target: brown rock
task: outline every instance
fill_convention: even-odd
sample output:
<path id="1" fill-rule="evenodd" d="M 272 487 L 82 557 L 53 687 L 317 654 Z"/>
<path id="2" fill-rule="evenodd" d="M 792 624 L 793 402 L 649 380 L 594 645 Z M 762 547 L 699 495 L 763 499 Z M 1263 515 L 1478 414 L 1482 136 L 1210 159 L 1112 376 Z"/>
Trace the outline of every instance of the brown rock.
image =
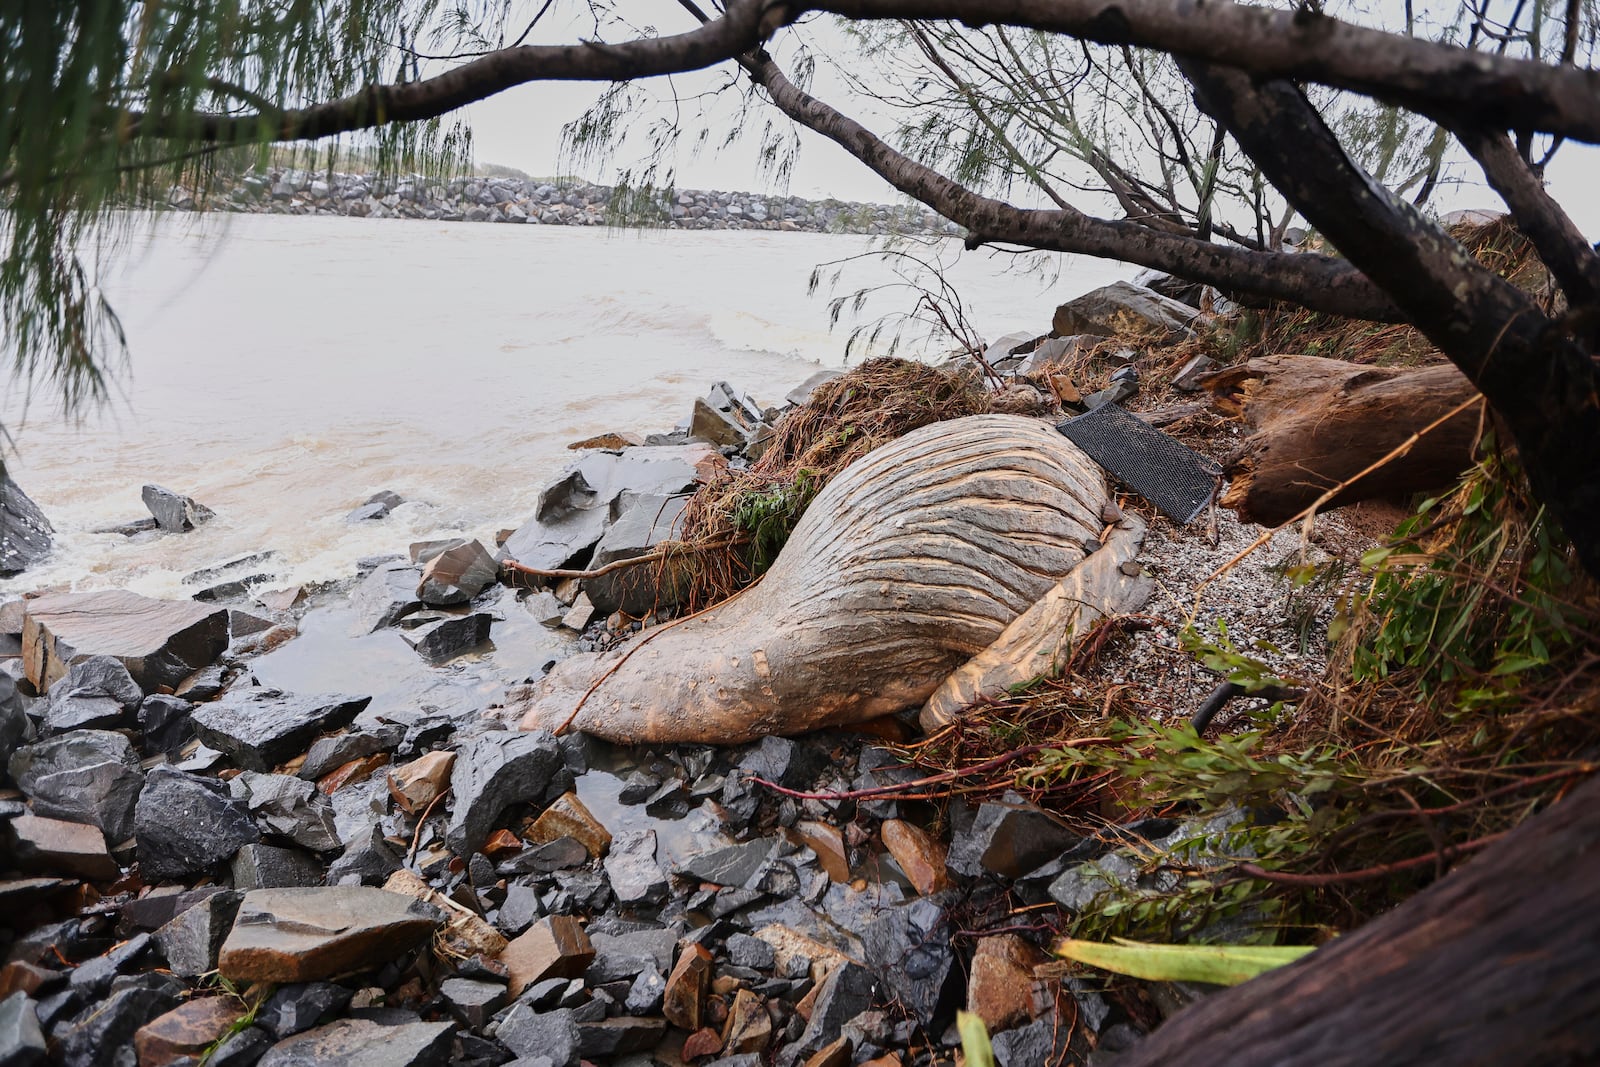
<path id="1" fill-rule="evenodd" d="M 157 600 L 119 589 L 94 592 L 49 594 L 26 602 L 22 641 L 25 674 L 41 693 L 65 674 L 69 665 L 80 656 L 107 655 L 120 659 L 144 692 L 153 693 L 163 686 L 175 686 L 197 670 L 210 664 L 226 649 L 229 641 L 228 609 L 191 600 L 177 601 Z"/>
<path id="2" fill-rule="evenodd" d="M 288 611 L 305 599 L 307 594 L 303 586 L 296 585 L 290 587 L 257 593 L 255 597 L 256 601 L 269 610 L 279 612 Z"/>
<path id="3" fill-rule="evenodd" d="M 411 871 L 403 869 L 390 876 L 384 887 L 386 891 L 411 897 L 436 907 L 446 916 L 446 927 L 440 935 L 446 948 L 460 957 L 469 958 L 480 955 L 492 959 L 499 956 L 507 946 L 506 938 L 475 913 L 439 893 Z"/>
<path id="4" fill-rule="evenodd" d="M 493 860 L 508 854 L 519 852 L 524 848 L 524 840 L 507 829 L 499 829 L 489 836 L 479 851 Z"/>
<path id="5" fill-rule="evenodd" d="M 415 814 L 425 809 L 448 787 L 450 776 L 456 757 L 455 752 L 433 751 L 408 764 L 390 770 L 388 777 L 389 790 L 399 805 L 409 814 Z"/>
<path id="6" fill-rule="evenodd" d="M 585 807 L 574 792 L 569 791 L 548 806 L 527 831 L 527 839 L 535 844 L 543 844 L 568 835 L 579 841 L 594 859 L 601 858 L 609 847 L 612 839 L 610 833 Z"/>
<path id="7" fill-rule="evenodd" d="M 949 887 L 946 848 L 916 826 L 899 819 L 890 819 L 882 823 L 881 834 L 885 846 L 920 895 L 927 896 Z"/>
<path id="8" fill-rule="evenodd" d="M 975 952 L 968 982 L 968 1009 L 979 1016 L 992 1034 L 1028 1022 L 1034 1015 L 1033 962 L 1039 953 L 1031 946 L 1012 934 L 981 939 Z"/>
<path id="9" fill-rule="evenodd" d="M 390 759 L 389 754 L 380 752 L 348 762 L 318 780 L 317 789 L 325 794 L 330 795 L 345 786 L 366 780 L 379 769 L 388 764 Z"/>
<path id="10" fill-rule="evenodd" d="M 794 827 L 802 842 L 816 854 L 823 868 L 834 882 L 845 883 L 850 880 L 850 874 L 848 856 L 843 839 L 837 829 L 824 823 L 813 821 L 802 821 Z"/>
<path id="11" fill-rule="evenodd" d="M 680 1058 L 686 1061 L 714 1056 L 720 1053 L 723 1047 L 722 1040 L 717 1030 L 707 1027 L 695 1031 L 686 1038 L 681 1050 Z"/>
<path id="12" fill-rule="evenodd" d="M 570 450 L 597 449 L 620 449 L 643 444 L 643 438 L 635 432 L 608 432 L 571 443 L 566 447 Z"/>
<path id="13" fill-rule="evenodd" d="M 898 1053 L 888 1052 L 881 1056 L 863 1062 L 857 1067 L 902 1067 L 902 1058 Z"/>
<path id="14" fill-rule="evenodd" d="M 232 997 L 208 997 L 189 1001 L 150 1022 L 136 1032 L 133 1041 L 139 1067 L 161 1067 L 191 1057 L 197 1057 L 226 1033 L 244 1013 L 243 1006 Z"/>
<path id="15" fill-rule="evenodd" d="M 663 1001 L 663 1014 L 673 1025 L 686 1030 L 696 1030 L 702 1025 L 701 1006 L 713 961 L 711 953 L 699 944 L 688 944 L 681 950 L 677 961 L 667 980 Z"/>
<path id="16" fill-rule="evenodd" d="M 394 959 L 427 940 L 443 919 L 438 910 L 408 895 L 367 887 L 340 886 L 254 890 L 245 895 L 232 929 L 221 950 L 218 969 L 223 977 L 237 981 L 304 982 L 345 974 Z"/>
<path id="17" fill-rule="evenodd" d="M 107 851 L 103 832 L 94 826 L 24 814 L 11 820 L 9 824 L 15 843 L 14 861 L 21 869 L 54 875 L 71 874 L 94 880 L 116 879 L 121 869 Z"/>
<path id="18" fill-rule="evenodd" d="M 345 1018 L 301 1033 L 278 1042 L 260 1062 L 263 1067 L 298 1067 L 315 1064 L 319 1067 L 388 1067 L 396 1065 L 445 1064 L 449 1059 L 455 1026 L 453 1022 L 414 1022 L 387 1024 L 361 1018 Z"/>
<path id="19" fill-rule="evenodd" d="M 853 1051 L 852 1040 L 847 1036 L 841 1036 L 806 1060 L 804 1067 L 850 1067 Z"/>
<path id="20" fill-rule="evenodd" d="M 0 967 L 0 1002 L 4 1001 L 16 992 L 21 991 L 31 997 L 46 983 L 59 976 L 60 972 L 43 967 L 36 963 L 17 960 Z"/>
<path id="21" fill-rule="evenodd" d="M 765 1051 L 772 1038 L 771 1020 L 762 997 L 747 989 L 740 989 L 735 998 L 722 1036 L 725 1051 L 728 1056 L 750 1053 L 760 1054 Z"/>
<path id="22" fill-rule="evenodd" d="M 595 951 L 584 929 L 574 917 L 564 915 L 546 916 L 507 945 L 500 958 L 509 972 L 509 995 L 514 998 L 530 985 L 551 977 L 575 978 L 582 975 L 594 958 Z"/>
<path id="23" fill-rule="evenodd" d="M 820 984 L 822 977 L 836 966 L 850 958 L 838 950 L 782 924 L 770 924 L 754 932 L 754 936 L 772 946 L 774 950 L 775 963 L 780 973 L 787 971 L 793 958 L 797 956 L 806 960 L 811 964 L 811 978 Z"/>

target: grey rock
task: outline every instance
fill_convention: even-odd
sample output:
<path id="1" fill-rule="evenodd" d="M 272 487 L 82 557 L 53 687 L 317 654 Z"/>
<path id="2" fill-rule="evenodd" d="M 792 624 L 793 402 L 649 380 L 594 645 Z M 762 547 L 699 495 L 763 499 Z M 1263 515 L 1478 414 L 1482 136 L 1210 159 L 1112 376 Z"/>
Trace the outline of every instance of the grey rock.
<path id="1" fill-rule="evenodd" d="M 803 382 L 790 391 L 784 398 L 786 403 L 793 406 L 800 406 L 808 403 L 818 387 L 843 374 L 842 370 L 832 369 L 825 369 L 813 373 Z"/>
<path id="2" fill-rule="evenodd" d="M 1186 392 L 1197 392 L 1202 388 L 1201 381 L 1205 375 L 1217 369 L 1219 365 L 1215 359 L 1200 353 L 1191 359 L 1175 374 L 1172 383 L 1174 388 Z"/>
<path id="3" fill-rule="evenodd" d="M 384 489 L 374 494 L 359 507 L 348 514 L 346 518 L 347 522 L 367 521 L 385 518 L 396 507 L 405 502 L 399 494 Z"/>
<path id="4" fill-rule="evenodd" d="M 478 738 L 459 751 L 452 773 L 453 804 L 447 834 L 448 847 L 458 856 L 469 856 L 483 844 L 506 809 L 515 804 L 550 799 L 549 790 L 563 764 L 560 747 L 554 737 L 546 731 L 525 732 L 502 732 Z"/>
<path id="5" fill-rule="evenodd" d="M 357 731 L 319 738 L 311 744 L 297 774 L 302 780 L 315 781 L 350 761 L 381 752 L 394 752 L 405 734 L 397 726 L 381 726 L 373 729 Z"/>
<path id="6" fill-rule="evenodd" d="M 210 583 L 233 572 L 268 562 L 277 556 L 276 552 L 268 550 L 244 555 L 210 566 L 196 570 L 184 576 L 183 583 L 190 585 Z"/>
<path id="7" fill-rule="evenodd" d="M 539 1013 L 522 1003 L 511 1009 L 500 1022 L 494 1034 L 495 1038 L 518 1056 L 547 1056 L 558 1067 L 570 1067 L 577 1062 L 579 1054 L 579 1026 L 570 1010 L 564 1009 Z"/>
<path id="8" fill-rule="evenodd" d="M 189 701 L 175 696 L 154 694 L 144 698 L 136 712 L 143 750 L 148 753 L 163 753 L 173 757 L 195 736 L 191 715 L 195 705 Z"/>
<path id="9" fill-rule="evenodd" d="M 51 551 L 53 528 L 43 513 L 12 479 L 0 472 L 0 577 L 11 577 L 46 559 Z"/>
<path id="10" fill-rule="evenodd" d="M 749 749 L 739 761 L 738 767 L 745 775 L 759 777 L 791 789 L 809 786 L 829 765 L 828 754 L 815 742 L 808 739 L 796 739 L 768 736 Z"/>
<path id="11" fill-rule="evenodd" d="M 325 852 L 340 848 L 341 842 L 337 834 L 332 801 L 311 782 L 292 776 L 243 771 L 228 783 L 231 794 L 254 814 L 263 833 L 288 839 L 314 852 Z"/>
<path id="12" fill-rule="evenodd" d="M 452 1012 L 472 1029 L 481 1030 L 485 1024 L 508 1000 L 508 991 L 505 984 L 464 978 L 452 978 L 439 983 L 439 993 L 449 1005 Z"/>
<path id="13" fill-rule="evenodd" d="M 665 1037 L 667 1023 L 663 1018 L 620 1017 L 579 1023 L 579 1054 L 582 1059 L 609 1063 L 628 1053 L 655 1048 Z"/>
<path id="14" fill-rule="evenodd" d="M 298 850 L 255 843 L 242 846 L 233 858 L 230 869 L 235 889 L 247 890 L 321 886 L 324 881 L 324 870 L 314 857 Z"/>
<path id="15" fill-rule="evenodd" d="M 421 578 L 421 569 L 401 561 L 380 564 L 351 592 L 351 602 L 356 614 L 359 628 L 362 633 L 370 633 L 394 624 L 404 617 L 421 609 L 423 605 L 416 592 Z"/>
<path id="16" fill-rule="evenodd" d="M 100 998 L 110 990 L 113 980 L 137 961 L 154 945 L 155 941 L 150 933 L 140 933 L 114 947 L 110 952 L 82 963 L 72 971 L 69 977 L 69 985 L 87 1001 Z"/>
<path id="17" fill-rule="evenodd" d="M 342 855 L 329 866 L 325 879 L 327 885 L 349 884 L 351 878 L 360 884 L 371 886 L 382 885 L 392 873 L 400 869 L 403 864 L 402 853 L 386 841 L 380 828 L 374 825 L 350 839 Z"/>
<path id="18" fill-rule="evenodd" d="M 157 485 L 149 484 L 142 487 L 141 496 L 162 532 L 182 533 L 193 529 L 214 517 L 214 512 L 190 498 Z"/>
<path id="19" fill-rule="evenodd" d="M 950 925 L 942 908 L 931 899 L 921 898 L 886 911 L 865 926 L 861 934 L 865 961 L 885 987 L 894 989 L 896 999 L 912 1011 L 926 1031 L 936 1034 L 953 1019 L 959 996 L 959 983 L 952 981 L 955 959 L 950 943 Z"/>
<path id="20" fill-rule="evenodd" d="M 604 860 L 604 868 L 618 903 L 629 906 L 658 904 L 666 898 L 668 887 L 666 874 L 656 860 L 656 835 L 654 830 L 623 831 L 615 835 Z"/>
<path id="21" fill-rule="evenodd" d="M 424 566 L 434 558 L 442 553 L 467 543 L 467 538 L 452 537 L 415 542 L 408 546 L 408 556 L 412 564 Z"/>
<path id="22" fill-rule="evenodd" d="M 726 944 L 729 962 L 736 966 L 746 967 L 761 971 L 771 970 L 775 963 L 775 951 L 768 942 L 744 933 L 734 933 L 728 937 Z"/>
<path id="23" fill-rule="evenodd" d="M 120 931 L 157 930 L 185 911 L 214 895 L 226 891 L 222 886 L 205 886 L 190 891 L 178 886 L 156 887 L 151 892 L 127 902 L 122 906 Z"/>
<path id="24" fill-rule="evenodd" d="M 23 700 L 11 675 L 0 670 L 0 767 L 8 766 L 10 759 L 27 735 L 29 724 Z"/>
<path id="25" fill-rule="evenodd" d="M 109 656 L 89 656 L 76 661 L 69 668 L 66 676 L 53 684 L 48 692 L 45 709 L 45 728 L 48 733 L 60 733 L 83 728 L 108 729 L 122 725 L 125 718 L 139 707 L 144 694 L 120 660 Z"/>
<path id="26" fill-rule="evenodd" d="M 814 1052 L 837 1039 L 844 1024 L 871 1008 L 877 987 L 876 980 L 869 970 L 853 962 L 848 961 L 837 966 L 823 982 L 813 1006 L 812 1014 L 798 1043 L 805 1052 Z"/>
<path id="27" fill-rule="evenodd" d="M 645 971 L 666 972 L 671 965 L 677 936 L 673 930 L 662 927 L 648 927 L 619 933 L 610 933 L 595 929 L 591 934 L 591 942 L 595 952 L 595 958 L 585 973 L 585 980 L 592 986 L 623 980 L 630 981 Z"/>
<path id="28" fill-rule="evenodd" d="M 771 839 L 759 839 L 748 842 L 716 848 L 693 855 L 677 865 L 676 870 L 700 881 L 725 886 L 742 886 L 761 869 L 775 848 L 775 841 Z"/>
<path id="29" fill-rule="evenodd" d="M 579 866 L 587 862 L 588 852 L 584 844 L 569 836 L 565 836 L 541 845 L 526 849 L 499 865 L 498 870 L 502 875 L 509 876 L 533 873 L 546 874 Z"/>
<path id="30" fill-rule="evenodd" d="M 272 1037 L 259 1027 L 250 1026 L 223 1040 L 206 1062 L 205 1067 L 254 1067 L 274 1043 Z"/>
<path id="31" fill-rule="evenodd" d="M 640 1016 L 653 1014 L 660 1011 L 666 986 L 666 979 L 660 972 L 648 970 L 640 973 L 635 979 L 627 994 L 624 1004 L 625 1010 L 631 1015 Z"/>
<path id="32" fill-rule="evenodd" d="M 232 925 L 244 893 L 236 891 L 214 892 L 175 916 L 156 931 L 155 936 L 164 953 L 172 973 L 183 978 L 196 978 L 215 969 L 219 949 Z"/>
<path id="33" fill-rule="evenodd" d="M 1060 825 L 1054 818 L 1013 792 L 1007 792 L 1000 801 L 990 801 L 981 805 L 969 829 L 956 835 L 949 851 L 948 866 L 959 873 L 974 877 L 987 873 L 1013 878 L 1025 875 L 1047 860 L 1071 848 L 1079 842 L 1078 836 Z"/>
<path id="34" fill-rule="evenodd" d="M 1059 1061 L 1070 1031 L 1049 1019 L 1039 1019 L 1029 1024 L 994 1035 L 991 1044 L 998 1067 L 1030 1067 Z"/>
<path id="35" fill-rule="evenodd" d="M 259 840 L 259 833 L 245 807 L 231 799 L 224 784 L 160 765 L 149 773 L 135 808 L 135 832 L 141 873 L 148 883 L 203 872 L 234 855 L 243 846 Z"/>
<path id="36" fill-rule="evenodd" d="M 7 1067 L 34 1067 L 48 1062 L 47 1046 L 39 1024 L 33 1001 L 24 993 L 19 991 L 0 1002 L 0 1065 Z"/>
<path id="37" fill-rule="evenodd" d="M 402 633 L 402 637 L 429 664 L 441 664 L 483 645 L 489 638 L 493 617 L 489 612 L 476 612 L 465 616 L 448 616 Z"/>
<path id="38" fill-rule="evenodd" d="M 449 606 L 468 602 L 497 580 L 499 567 L 494 555 L 479 541 L 471 540 L 450 548 L 432 557 L 423 568 L 416 595 L 422 602 L 431 606 Z"/>
<path id="39" fill-rule="evenodd" d="M 152 975 L 139 978 L 153 980 L 128 985 L 91 1005 L 68 1025 L 57 1032 L 63 1063 L 93 1065 L 118 1062 L 117 1051 L 130 1046 L 138 1029 L 177 1005 L 179 991 L 183 988 L 174 980 L 160 982 Z"/>
<path id="40" fill-rule="evenodd" d="M 1089 334 L 1112 336 L 1127 332 L 1158 331 L 1170 336 L 1185 337 L 1193 334 L 1190 325 L 1197 316 L 1197 309 L 1128 281 L 1119 281 L 1086 294 L 1058 307 L 1052 321 L 1052 332 L 1058 336 Z"/>
<path id="41" fill-rule="evenodd" d="M 313 1028 L 337 1013 L 341 1013 L 352 999 L 353 991 L 347 987 L 329 982 L 311 982 L 287 985 L 279 988 L 262 1004 L 256 1016 L 256 1025 L 260 1026 L 275 1038 L 281 1040 Z"/>
<path id="42" fill-rule="evenodd" d="M 258 1067 L 440 1067 L 449 1060 L 453 1027 L 450 1023 L 411 1022 L 394 1025 L 387 1025 L 360 1018 L 339 1020 L 295 1036 L 277 1044 L 258 1063 Z"/>
<path id="43" fill-rule="evenodd" d="M 369 704 L 371 697 L 336 694 L 301 696 L 262 686 L 232 690 L 217 701 L 199 708 L 192 715 L 197 734 L 203 743 L 227 754 L 241 768 L 263 772 L 303 752 L 317 734 L 346 726 Z"/>
<path id="44" fill-rule="evenodd" d="M 385 778 L 379 774 L 365 781 L 346 786 L 336 791 L 331 798 L 334 806 L 336 825 L 341 841 L 348 844 L 382 822 L 392 801 Z"/>
<path id="45" fill-rule="evenodd" d="M 504 901 L 499 909 L 496 919 L 496 927 L 510 938 L 523 932 L 544 915 L 538 890 L 532 886 L 515 884 L 507 887 Z"/>
<path id="46" fill-rule="evenodd" d="M 17 749 L 9 761 L 9 775 L 30 799 L 36 815 L 98 826 L 113 845 L 122 842 L 133 832 L 135 807 L 144 784 L 139 757 L 124 735 L 107 731 L 81 730 Z"/>
<path id="47" fill-rule="evenodd" d="M 38 658 L 31 677 L 47 686 L 65 675 L 70 664 L 84 656 L 107 655 L 120 659 L 144 692 L 154 692 L 164 686 L 175 687 L 200 669 L 213 663 L 229 644 L 227 609 L 186 600 L 174 601 L 151 599 L 126 590 L 112 589 L 89 592 L 47 594 L 26 602 L 26 620 L 38 635 L 38 644 L 30 653 Z"/>
<path id="48" fill-rule="evenodd" d="M 595 569 L 644 555 L 664 540 L 679 539 L 683 536 L 682 518 L 689 496 L 636 496 L 628 494 L 623 497 L 621 512 L 596 545 L 588 567 Z M 663 561 L 663 565 L 644 565 L 625 568 L 581 582 L 583 590 L 596 610 L 607 615 L 620 610 L 633 617 L 641 617 L 652 611 L 679 603 L 688 590 L 687 573 L 680 574 Z"/>

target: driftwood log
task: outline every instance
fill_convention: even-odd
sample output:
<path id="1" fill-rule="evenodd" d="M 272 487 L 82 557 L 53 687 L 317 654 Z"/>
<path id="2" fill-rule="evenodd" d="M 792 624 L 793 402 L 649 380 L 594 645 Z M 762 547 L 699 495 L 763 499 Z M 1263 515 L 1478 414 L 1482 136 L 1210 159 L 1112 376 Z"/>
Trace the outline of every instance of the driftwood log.
<path id="1" fill-rule="evenodd" d="M 1405 903 L 1289 966 L 1207 997 L 1178 1014 L 1117 1060 L 1118 1067 L 1352 1067 L 1381 1064 L 1387 1067 L 1592 1064 L 1600 1057 L 1600 971 L 1594 948 L 1600 944 L 1600 908 L 1595 908 L 1595 886 L 1600 884 L 1600 781 L 1595 779 Z"/>
<path id="2" fill-rule="evenodd" d="M 813 501 L 773 567 L 758 585 L 701 615 L 662 628 L 617 651 L 571 656 L 534 685 L 513 693 L 508 703 L 529 729 L 571 726 L 614 741 L 740 743 L 771 734 L 787 735 L 857 722 L 920 705 L 951 671 L 995 641 L 1007 627 L 1083 560 L 1097 541 L 1108 493 L 1100 468 L 1045 421 L 1020 416 L 986 415 L 932 424 L 870 453 L 837 475 Z"/>
<path id="3" fill-rule="evenodd" d="M 1419 432 L 1477 395 L 1477 391 L 1452 364 L 1405 369 L 1373 367 L 1306 355 L 1273 355 L 1208 375 L 1203 383 L 1219 409 L 1244 419 L 1253 432 L 1224 464 L 1230 484 L 1220 504 L 1236 511 L 1242 520 L 1273 526 L 1289 521 L 1331 488 L 1351 479 Z M 1402 499 L 1413 493 L 1447 486 L 1470 465 L 1480 423 L 1480 408 L 1473 405 L 1426 433 L 1404 454 L 1342 489 L 1323 508 L 1333 508 L 1367 499 Z"/>

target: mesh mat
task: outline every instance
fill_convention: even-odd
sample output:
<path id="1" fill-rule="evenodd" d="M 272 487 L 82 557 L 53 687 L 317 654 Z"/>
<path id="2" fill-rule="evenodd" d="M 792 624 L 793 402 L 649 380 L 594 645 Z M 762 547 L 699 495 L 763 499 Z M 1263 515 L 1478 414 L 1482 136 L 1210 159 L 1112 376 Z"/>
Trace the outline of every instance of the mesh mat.
<path id="1" fill-rule="evenodd" d="M 1154 428 L 1115 404 L 1107 404 L 1057 425 L 1057 429 L 1130 490 L 1148 500 L 1164 514 L 1180 524 L 1188 523 L 1210 502 L 1219 484 L 1221 468 L 1161 431 Z"/>

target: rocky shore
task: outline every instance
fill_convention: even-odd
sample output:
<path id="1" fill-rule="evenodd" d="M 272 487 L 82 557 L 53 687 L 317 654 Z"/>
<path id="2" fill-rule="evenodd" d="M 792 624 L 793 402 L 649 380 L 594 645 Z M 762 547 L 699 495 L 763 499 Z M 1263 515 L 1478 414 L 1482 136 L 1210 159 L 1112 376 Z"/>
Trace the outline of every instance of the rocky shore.
<path id="1" fill-rule="evenodd" d="M 474 654 L 515 619 L 572 631 L 577 648 L 607 648 L 668 617 L 638 586 L 593 571 L 647 553 L 670 532 L 690 490 L 761 455 L 784 411 L 804 409 L 823 374 L 771 409 L 720 383 L 669 433 L 575 442 L 581 457 L 544 491 L 537 513 L 493 547 L 460 536 L 416 543 L 330 588 L 278 588 L 266 552 L 195 571 L 193 601 L 155 601 L 126 592 L 45 593 L 0 605 L 0 953 L 0 1064 L 386 1065 L 892 1067 L 958 1063 L 957 1008 L 973 1010 L 990 1029 L 998 1064 L 1104 1063 L 1195 993 L 1175 984 L 1131 1000 L 1068 972 L 1049 955 L 1052 935 L 1104 894 L 1177 884 L 1162 857 L 1180 854 L 1186 870 L 1224 862 L 1231 820 L 1146 819 L 1082 834 L 1013 793 L 970 804 L 920 780 L 892 745 L 910 734 L 903 721 L 724 748 L 706 745 L 613 746 L 584 736 L 515 729 L 513 677 L 466 707 L 375 707 L 354 677 L 345 692 L 283 692 L 256 679 L 261 654 L 297 638 L 314 613 L 337 612 L 363 632 L 398 633 L 429 677 L 474 681 Z M 1085 403 L 1049 360 L 1090 334 L 1007 340 L 948 369 L 984 380 L 995 404 L 1042 414 Z M 213 516 L 201 503 L 153 485 L 144 494 L 151 516 L 119 530 L 131 537 L 181 537 Z M 1101 298 L 1112 313 L 1183 328 L 1180 303 L 1133 286 Z M 12 486 L 8 506 L 48 548 L 48 524 Z M 381 523 L 400 498 L 381 493 L 352 510 L 349 522 Z M 586 569 L 587 577 L 516 578 L 501 569 L 507 557 L 538 569 Z M 1101 402 L 1137 391 L 1138 375 L 1110 375 Z"/>
<path id="2" fill-rule="evenodd" d="M 631 225 L 677 229 L 730 230 L 955 236 L 962 228 L 920 205 L 898 206 L 707 190 L 682 190 L 621 196 L 611 187 L 570 180 L 542 181 L 505 177 L 458 178 L 440 182 L 417 175 L 402 177 L 276 169 L 219 181 L 218 187 L 205 190 L 173 187 L 161 207 L 182 211 L 219 210 L 235 212 L 574 226 Z"/>

